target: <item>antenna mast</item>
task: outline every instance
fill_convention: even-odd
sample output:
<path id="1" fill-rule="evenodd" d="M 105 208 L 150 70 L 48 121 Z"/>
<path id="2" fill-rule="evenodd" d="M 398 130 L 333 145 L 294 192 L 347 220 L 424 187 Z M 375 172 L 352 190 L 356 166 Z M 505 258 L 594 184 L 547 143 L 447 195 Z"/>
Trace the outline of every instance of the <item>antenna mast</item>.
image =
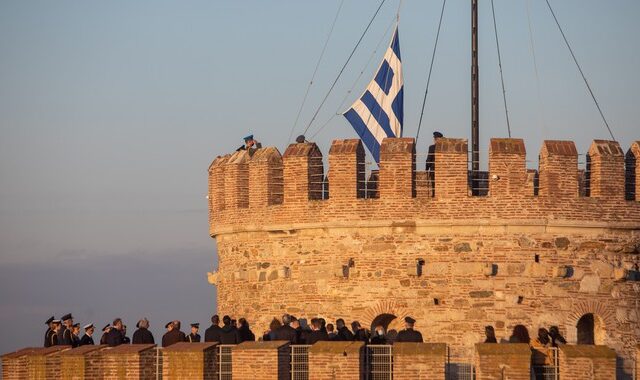
<path id="1" fill-rule="evenodd" d="M 479 168 L 479 79 L 478 56 L 478 0 L 471 0 L 471 35 L 472 39 L 471 46 L 471 57 L 472 61 L 471 74 L 471 134 L 472 140 L 471 144 L 472 152 L 472 194 L 478 195 L 478 185 L 477 181 Z"/>

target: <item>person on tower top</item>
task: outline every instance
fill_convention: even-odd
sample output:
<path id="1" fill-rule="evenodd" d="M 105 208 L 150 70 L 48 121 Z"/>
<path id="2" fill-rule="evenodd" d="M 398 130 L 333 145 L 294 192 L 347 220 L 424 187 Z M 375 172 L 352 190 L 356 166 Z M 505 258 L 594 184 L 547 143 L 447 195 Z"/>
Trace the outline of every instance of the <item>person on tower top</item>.
<path id="1" fill-rule="evenodd" d="M 249 150 L 249 151 L 262 148 L 262 147 L 261 143 L 254 139 L 254 138 L 253 134 L 252 134 L 245 137 L 244 138 L 244 145 L 240 146 L 236 151 Z"/>
<path id="2" fill-rule="evenodd" d="M 414 329 L 415 319 L 409 316 L 405 317 L 405 329 L 399 332 L 395 341 L 398 342 L 417 342 L 422 343 L 423 339 L 422 334 L 418 331 Z"/>
<path id="3" fill-rule="evenodd" d="M 438 139 L 443 137 L 443 133 L 436 131 L 434 132 L 433 133 L 433 144 L 429 146 L 428 151 L 425 168 L 427 172 L 434 172 L 435 170 L 435 149 L 436 143 Z"/>

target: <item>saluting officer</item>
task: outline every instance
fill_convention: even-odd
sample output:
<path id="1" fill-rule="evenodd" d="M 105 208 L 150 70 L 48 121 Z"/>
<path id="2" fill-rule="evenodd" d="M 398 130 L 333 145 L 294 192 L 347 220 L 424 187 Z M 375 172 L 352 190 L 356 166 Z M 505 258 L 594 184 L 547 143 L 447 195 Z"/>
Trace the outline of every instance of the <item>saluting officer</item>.
<path id="1" fill-rule="evenodd" d="M 44 347 L 50 347 L 51 345 L 51 337 L 54 333 L 53 326 L 53 321 L 55 320 L 55 316 L 51 316 L 44 324 L 48 326 L 45 334 L 44 343 Z"/>
<path id="2" fill-rule="evenodd" d="M 201 341 L 201 337 L 198 333 L 199 329 L 199 323 L 193 323 L 189 325 L 191 326 L 191 332 L 188 336 L 187 334 L 187 339 L 186 341 L 190 343 L 197 343 Z"/>
<path id="3" fill-rule="evenodd" d="M 93 323 L 84 326 L 85 333 L 82 337 L 79 344 L 80 346 L 89 345 L 94 345 L 94 342 L 92 336 L 95 330 Z"/>
<path id="4" fill-rule="evenodd" d="M 111 329 L 111 325 L 109 324 L 108 324 L 104 326 L 102 330 L 103 334 L 101 337 L 100 342 L 101 345 L 103 345 L 107 344 L 107 337 Z"/>
<path id="5" fill-rule="evenodd" d="M 63 315 L 61 319 L 63 324 L 58 334 L 58 345 L 73 345 L 72 329 L 73 331 L 73 317 L 71 313 Z"/>
<path id="6" fill-rule="evenodd" d="M 408 316 L 405 319 L 405 324 L 406 328 L 398 333 L 397 337 L 395 341 L 398 342 L 418 342 L 423 343 L 423 338 L 420 332 L 413 329 L 414 325 L 416 321 L 412 317 Z"/>

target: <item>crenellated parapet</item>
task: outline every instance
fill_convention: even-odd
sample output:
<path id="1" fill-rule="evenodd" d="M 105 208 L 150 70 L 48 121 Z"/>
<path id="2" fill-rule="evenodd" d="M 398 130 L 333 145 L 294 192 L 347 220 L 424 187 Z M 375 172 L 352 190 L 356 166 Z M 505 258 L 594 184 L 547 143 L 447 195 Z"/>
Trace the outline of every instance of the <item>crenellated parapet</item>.
<path id="1" fill-rule="evenodd" d="M 435 172 L 425 172 L 416 158 L 415 141 L 411 138 L 384 139 L 381 145 L 379 170 L 366 170 L 364 146 L 358 139 L 334 140 L 326 161 L 316 143 L 290 144 L 283 155 L 274 147 L 238 152 L 216 158 L 209 168 L 209 205 L 212 236 L 233 227 L 280 225 L 375 220 L 442 220 L 489 219 L 568 220 L 599 223 L 610 222 L 640 223 L 640 185 L 636 179 L 640 177 L 640 142 L 634 142 L 626 155 L 616 141 L 594 140 L 586 156 L 586 167 L 580 170 L 578 150 L 572 141 L 545 140 L 539 154 L 538 169 L 527 168 L 525 142 L 521 139 L 494 138 L 490 140 L 488 172 L 485 179 L 487 191 L 484 196 L 472 195 L 467 139 L 439 138 L 435 147 Z"/>

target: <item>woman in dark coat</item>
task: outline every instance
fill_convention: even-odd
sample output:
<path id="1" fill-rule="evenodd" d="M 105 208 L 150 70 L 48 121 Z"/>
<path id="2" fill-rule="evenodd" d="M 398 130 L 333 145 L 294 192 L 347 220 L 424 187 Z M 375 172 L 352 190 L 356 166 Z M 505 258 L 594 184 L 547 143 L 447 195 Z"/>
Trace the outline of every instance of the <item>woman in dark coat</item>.
<path id="1" fill-rule="evenodd" d="M 238 322 L 238 332 L 240 339 L 240 343 L 246 341 L 255 341 L 255 337 L 254 333 L 250 330 L 249 325 L 246 319 L 244 318 L 240 318 Z"/>

